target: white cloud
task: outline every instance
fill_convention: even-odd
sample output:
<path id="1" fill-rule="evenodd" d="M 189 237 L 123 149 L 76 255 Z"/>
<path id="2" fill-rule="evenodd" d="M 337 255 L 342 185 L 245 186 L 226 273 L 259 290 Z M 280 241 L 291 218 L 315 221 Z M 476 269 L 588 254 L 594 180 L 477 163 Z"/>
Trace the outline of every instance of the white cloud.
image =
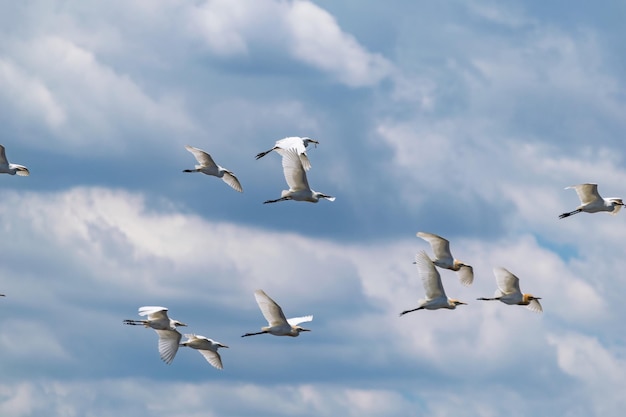
<path id="1" fill-rule="evenodd" d="M 111 416 L 121 413 L 137 413 L 146 416 L 168 415 L 173 417 L 234 415 L 241 416 L 335 416 L 339 413 L 346 416 L 399 416 L 414 415 L 411 410 L 414 405 L 397 394 L 386 390 L 336 387 L 328 387 L 318 384 L 299 384 L 291 386 L 278 386 L 263 384 L 241 384 L 228 381 L 200 382 L 196 383 L 148 381 L 130 378 L 117 378 L 102 381 L 82 380 L 74 382 L 49 380 L 42 384 L 26 383 L 15 385 L 0 385 L 0 408 L 5 416 L 75 416 L 88 414 L 95 416 Z M 100 406 L 104 404 L 108 405 L 106 409 Z M 163 402 L 163 398 L 171 399 Z"/>
<path id="2" fill-rule="evenodd" d="M 53 130 L 63 124 L 67 118 L 66 113 L 61 105 L 56 101 L 51 92 L 41 80 L 24 73 L 11 62 L 7 60 L 0 60 L 0 94 L 5 102 L 5 108 L 17 108 L 28 122 L 43 123 Z"/>
<path id="3" fill-rule="evenodd" d="M 564 372 L 580 381 L 586 391 L 592 393 L 594 409 L 594 415 L 617 415 L 626 405 L 626 400 L 623 396 L 615 395 L 615 388 L 623 386 L 626 381 L 625 375 L 626 369 L 626 362 L 593 337 L 577 334 L 568 333 L 564 334 L 554 334 L 549 337 L 549 341 L 556 349 L 559 366 Z"/>
<path id="4" fill-rule="evenodd" d="M 391 75 L 393 66 L 386 58 L 379 54 L 369 52 L 351 35 L 343 31 L 334 17 L 322 8 L 308 1 L 296 1 L 282 2 L 271 0 L 252 2 L 232 2 L 221 0 L 212 0 L 204 3 L 189 12 L 189 18 L 193 25 L 192 32 L 202 37 L 213 52 L 219 56 L 247 56 L 254 47 L 262 54 L 266 47 L 272 50 L 272 54 L 280 59 L 282 52 L 299 61 L 330 75 L 339 82 L 352 87 L 372 86 Z"/>
<path id="5" fill-rule="evenodd" d="M 218 0 L 212 0 L 189 10 L 189 19 L 192 25 L 191 32 L 197 32 L 204 40 L 212 51 L 218 55 L 229 56 L 247 54 L 248 50 L 245 28 L 254 24 L 254 15 L 262 11 L 252 2 L 247 3 Z"/>
<path id="6" fill-rule="evenodd" d="M 490 22 L 513 28 L 520 28 L 527 25 L 536 24 L 536 22 L 532 19 L 528 18 L 522 9 L 513 4 L 508 4 L 504 5 L 498 2 L 470 1 L 467 4 L 470 11 L 474 14 Z"/>
<path id="7" fill-rule="evenodd" d="M 290 32 L 290 48 L 296 57 L 322 70 L 335 75 L 341 82 L 354 87 L 373 85 L 389 75 L 393 65 L 380 55 L 370 53 L 361 46 L 354 37 L 343 32 L 333 16 L 321 8 L 307 1 L 294 1 L 286 17 Z"/>
<path id="8" fill-rule="evenodd" d="M 374 20 L 369 5 L 334 4 L 325 8 L 308 1 L 203 1 L 188 3 L 135 0 L 81 5 L 10 7 L 28 14 L 0 13 L 0 20 L 14 19 L 19 36 L 7 32 L 0 42 L 0 101 L 10 134 L 32 126 L 47 133 L 34 140 L 75 153 L 89 151 L 97 164 L 67 157 L 67 166 L 21 180 L 4 176 L 0 217 L 2 265 L 0 333 L 6 384 L 0 387 L 0 415 L 31 415 L 253 415 L 527 415 L 536 412 L 568 416 L 618 413 L 624 404 L 604 399 L 619 394 L 622 341 L 613 331 L 622 324 L 615 309 L 624 291 L 621 216 L 580 215 L 561 221 L 556 216 L 578 205 L 575 193 L 563 186 L 594 180 L 606 196 L 618 194 L 626 176 L 622 168 L 623 82 L 612 68 L 616 54 L 601 31 L 551 25 L 510 6 L 484 3 L 401 6 Z M 265 186 L 271 174 L 283 185 L 277 157 L 254 163 L 253 154 L 268 147 L 286 131 L 320 137 L 312 174 L 316 181 L 332 181 L 341 192 L 335 205 L 261 206 L 251 185 L 239 200 L 221 199 L 217 188 L 194 186 L 207 179 L 170 176 L 170 150 L 186 141 L 201 140 L 240 175 Z M 475 266 L 475 285 L 462 288 L 452 271 L 441 271 L 449 295 L 470 303 L 454 311 L 418 312 L 398 318 L 423 295 L 412 259 L 417 250 L 429 248 L 413 235 L 419 228 L 451 238 L 455 255 Z M 134 317 L 138 306 L 150 303 L 168 305 L 174 317 L 190 323 L 190 329 L 227 343 L 224 373 L 215 373 L 195 351 L 181 350 L 171 367 L 159 362 L 154 331 L 121 325 L 121 319 Z M 314 313 L 313 332 L 295 339 L 239 337 L 264 323 L 251 291 L 264 287 L 291 315 Z M 521 307 L 473 300 L 494 293 L 494 265 L 504 265 L 522 279 L 522 289 L 542 297 L 545 313 L 538 316 Z M 348 87 L 377 86 L 376 91 L 321 87 L 315 74 Z M 35 174 L 48 154 L 25 160 Z M 108 157 L 112 152 L 138 163 L 129 168 Z M 588 388 L 605 371 L 612 382 Z M 179 401 L 159 401 L 174 392 Z M 277 412 L 272 403 L 289 399 Z M 190 156 L 180 147 L 180 162 Z M 15 140 L 32 140 L 19 133 Z"/>
<path id="9" fill-rule="evenodd" d="M 174 317 L 190 323 L 190 330 L 216 338 L 232 347 L 224 352 L 225 371 L 263 398 L 285 395 L 311 405 L 307 410 L 318 415 L 370 415 L 402 415 L 414 402 L 424 402 L 428 409 L 439 410 L 441 405 L 426 398 L 419 389 L 403 395 L 389 381 L 373 384 L 371 378 L 379 372 L 393 372 L 395 378 L 413 377 L 418 387 L 441 374 L 451 378 L 472 397 L 472 378 L 499 378 L 509 373 L 525 374 L 528 379 L 561 377 L 550 348 L 552 328 L 576 335 L 590 327 L 607 333 L 614 320 L 602 307 L 605 287 L 584 282 L 550 251 L 542 248 L 530 237 L 511 242 L 472 240 L 455 241 L 455 254 L 473 264 L 477 275 L 473 287 L 463 288 L 452 271 L 441 271 L 449 295 L 470 302 L 454 311 L 422 311 L 398 318 L 399 311 L 412 306 L 424 294 L 412 261 L 414 251 L 428 246 L 417 238 L 374 245 L 350 244 L 212 221 L 181 213 L 169 205 L 149 207 L 145 196 L 103 188 L 80 188 L 54 193 L 5 193 L 0 211 L 0 226 L 20 238 L 0 248 L 14 263 L 5 264 L 5 278 L 2 288 L 12 305 L 0 323 L 6 334 L 0 341 L 6 346 L 17 333 L 10 315 L 33 311 L 29 321 L 41 329 L 53 323 L 68 323 L 51 332 L 28 331 L 32 348 L 48 343 L 56 348 L 47 353 L 58 365 L 69 360 L 74 370 L 67 376 L 100 373 L 113 380 L 133 369 L 152 387 L 164 372 L 182 376 L 202 363 L 194 352 L 181 351 L 170 368 L 158 362 L 154 332 L 122 326 L 121 321 L 143 304 L 166 304 Z M 255 288 L 264 288 L 291 315 L 314 313 L 313 332 L 294 340 L 260 337 L 237 344 L 240 335 L 261 325 L 263 321 L 251 295 Z M 542 296 L 545 313 L 539 316 L 522 307 L 474 301 L 475 297 L 493 294 L 495 283 L 490 267 L 502 264 L 520 277 L 523 290 Z M 67 405 L 78 413 L 87 406 L 77 398 L 88 398 L 92 389 L 104 390 L 109 382 L 100 379 L 78 396 L 63 378 L 57 382 L 68 390 Z M 278 387 L 258 388 L 256 378 L 272 369 L 281 369 L 271 374 L 278 382 L 286 378 L 300 388 L 285 393 Z M 201 383 L 190 382 L 177 388 L 194 405 L 208 404 Z M 270 414 L 268 403 L 257 403 L 250 394 L 235 390 L 232 404 Z M 8 348 L 3 350 L 12 365 L 6 377 L 16 378 L 28 361 L 21 352 Z M 497 413 L 503 405 L 497 403 L 485 411 L 477 402 L 465 413 Z M 131 410 L 142 401 L 129 397 L 117 402 L 120 409 Z M 147 401 L 161 394 L 142 390 L 133 383 L 131 388 Z M 149 413 L 163 413 L 171 410 L 168 404 L 148 407 Z M 306 372 L 314 372 L 322 382 L 311 389 Z M 292 415 L 294 410 L 288 403 L 273 415 Z M 590 394 L 581 400 L 596 403 L 599 394 Z M 18 255 L 28 250 L 28 264 L 22 264 Z M 23 209 L 16 213 L 10 209 L 18 200 Z M 353 387 L 354 378 L 368 383 Z M 479 390 L 491 389 L 486 381 Z M 38 269 L 46 270 L 44 282 Z M 94 360 L 106 351 L 106 359 Z"/>
<path id="10" fill-rule="evenodd" d="M 8 111 L 16 114 L 18 121 L 23 113 L 29 116 L 38 115 L 47 126 L 55 139 L 55 144 L 43 144 L 43 146 L 64 148 L 72 153 L 94 148 L 100 151 L 127 148 L 127 142 L 121 137 L 139 129 L 157 135 L 159 130 L 189 132 L 195 128 L 178 100 L 174 96 L 151 97 L 128 75 L 118 73 L 112 68 L 98 60 L 94 53 L 65 38 L 52 35 L 40 37 L 12 44 L 14 62 L 0 62 L 0 77 L 13 86 L 5 90 Z M 13 100 L 19 105 L 13 107 Z"/>

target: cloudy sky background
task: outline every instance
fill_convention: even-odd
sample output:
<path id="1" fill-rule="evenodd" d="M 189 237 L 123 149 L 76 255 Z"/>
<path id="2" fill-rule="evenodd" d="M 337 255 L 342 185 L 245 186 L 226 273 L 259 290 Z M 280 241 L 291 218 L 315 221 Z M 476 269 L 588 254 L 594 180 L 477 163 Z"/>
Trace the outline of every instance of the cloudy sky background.
<path id="1" fill-rule="evenodd" d="M 559 221 L 558 215 L 579 205 L 575 192 L 564 186 L 596 181 L 603 196 L 626 196 L 624 157 L 626 122 L 626 52 L 623 1 L 606 1 L 599 5 L 581 1 L 524 2 L 458 1 L 428 2 L 228 0 L 201 1 L 129 0 L 75 2 L 37 1 L 0 3 L 0 138 L 10 161 L 30 167 L 31 177 L 0 177 L 0 291 L 8 296 L 0 301 L 0 416 L 43 416 L 307 416 L 619 416 L 626 405 L 626 342 L 621 305 L 626 289 L 622 214 L 582 214 Z M 420 229 L 450 238 L 455 256 L 475 266 L 475 285 L 463 288 L 450 270 L 441 272 L 448 295 L 470 303 L 453 311 L 420 311 L 398 318 L 399 311 L 414 307 L 424 292 L 412 259 L 429 245 L 414 235 Z M 171 366 L 159 361 L 154 331 L 121 325 L 143 305 L 164 305 L 192 331 L 231 346 L 222 351 L 224 371 L 213 369 L 197 352 L 182 347 Z M 285 186 L 279 157 L 273 153 L 256 162 L 253 157 L 284 136 L 310 136 L 321 143 L 309 151 L 311 187 L 337 197 L 336 202 L 261 204 L 278 196 Z M 293 339 L 264 336 L 239 338 L 265 324 L 252 293 L 262 287 L 291 316 L 313 314 L 312 332 Z M 542 297 L 543 316 L 515 306 L 475 301 L 496 289 L 492 266 L 503 266 L 520 277 L 522 290 Z M 216 178 L 180 172 L 195 165 L 184 144 L 200 147 L 238 175 L 245 193 L 237 193 Z"/>

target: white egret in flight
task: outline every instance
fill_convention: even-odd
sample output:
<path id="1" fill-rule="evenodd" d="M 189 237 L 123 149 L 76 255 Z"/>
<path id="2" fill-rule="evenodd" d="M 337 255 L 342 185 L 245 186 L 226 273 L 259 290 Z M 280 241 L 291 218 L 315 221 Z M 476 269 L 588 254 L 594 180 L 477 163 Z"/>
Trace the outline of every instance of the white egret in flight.
<path id="1" fill-rule="evenodd" d="M 290 190 L 283 190 L 279 199 L 265 201 L 264 204 L 288 200 L 305 201 L 316 203 L 322 198 L 326 199 L 330 201 L 335 201 L 334 197 L 312 190 L 308 183 L 305 171 L 296 150 L 292 148 L 283 151 L 282 164 L 285 178 Z"/>
<path id="2" fill-rule="evenodd" d="M 269 153 L 275 151 L 282 155 L 284 150 L 291 149 L 295 149 L 297 152 L 301 161 L 303 168 L 308 171 L 311 167 L 310 162 L 306 153 L 306 149 L 310 143 L 319 144 L 319 141 L 306 137 L 287 137 L 276 142 L 274 147 L 268 151 L 262 152 L 256 155 L 257 160 Z"/>
<path id="3" fill-rule="evenodd" d="M 441 268 L 457 271 L 460 280 L 463 285 L 467 286 L 472 284 L 474 278 L 473 273 L 473 267 L 462 262 L 454 258 L 451 253 L 449 241 L 437 235 L 424 232 L 418 232 L 417 236 L 427 241 L 431 246 L 435 257 L 432 261 L 435 265 Z"/>
<path id="4" fill-rule="evenodd" d="M 220 178 L 222 178 L 224 182 L 234 189 L 239 192 L 243 191 L 240 183 L 234 173 L 216 164 L 210 155 L 201 149 L 186 145 L 185 148 L 193 154 L 199 164 L 195 165 L 195 169 L 187 169 L 182 172 L 199 172 Z"/>
<path id="5" fill-rule="evenodd" d="M 537 312 L 542 312 L 542 307 L 538 300 L 540 300 L 540 297 L 534 297 L 533 295 L 521 292 L 519 284 L 519 278 L 517 277 L 506 269 L 501 267 L 497 267 L 493 269 L 493 271 L 496 278 L 496 282 L 498 289 L 496 290 L 493 298 L 478 298 L 478 300 L 497 300 L 509 305 L 523 305 L 532 311 Z"/>
<path id="6" fill-rule="evenodd" d="M 261 328 L 262 332 L 251 333 L 247 333 L 241 336 L 243 337 L 268 333 L 277 336 L 286 336 L 297 337 L 300 332 L 311 330 L 300 327 L 299 324 L 305 322 L 309 322 L 313 320 L 313 316 L 311 315 L 287 319 L 286 318 L 280 306 L 267 295 L 264 291 L 259 289 L 255 291 L 254 295 L 258 305 L 263 315 L 268 322 L 268 326 Z"/>
<path id="7" fill-rule="evenodd" d="M 455 299 L 448 298 L 445 292 L 442 284 L 440 275 L 433 263 L 425 252 L 421 251 L 416 256 L 415 263 L 417 266 L 419 274 L 422 280 L 426 296 L 425 298 L 418 301 L 418 307 L 413 309 L 402 311 L 399 316 L 415 311 L 423 309 L 434 310 L 443 308 L 450 309 L 454 309 L 459 305 L 467 305 L 465 303 Z"/>
<path id="8" fill-rule="evenodd" d="M 142 306 L 138 310 L 140 316 L 148 316 L 147 320 L 136 320 L 128 319 L 124 320 L 124 324 L 131 325 L 142 325 L 147 328 L 151 328 L 155 330 L 159 337 L 158 346 L 161 359 L 168 364 L 172 362 L 177 352 L 182 335 L 175 328 L 187 325 L 177 320 L 170 319 L 167 314 L 168 308 L 157 306 Z"/>
<path id="9" fill-rule="evenodd" d="M 0 173 L 7 173 L 11 175 L 25 176 L 29 176 L 29 170 L 25 166 L 11 163 L 9 163 L 6 156 L 5 147 L 2 145 L 0 145 Z"/>
<path id="10" fill-rule="evenodd" d="M 218 348 L 229 348 L 227 346 L 204 336 L 192 334 L 185 334 L 188 340 L 181 343 L 180 346 L 186 346 L 198 350 L 209 363 L 216 368 L 222 370 L 223 368 L 221 358 L 218 352 Z"/>
<path id="11" fill-rule="evenodd" d="M 558 218 L 562 219 L 581 212 L 593 213 L 600 212 L 608 212 L 613 215 L 617 214 L 624 204 L 621 198 L 604 198 L 599 195 L 597 188 L 597 184 L 589 183 L 582 184 L 566 187 L 565 189 L 573 188 L 576 191 L 581 202 L 581 205 L 575 210 L 561 214 Z"/>

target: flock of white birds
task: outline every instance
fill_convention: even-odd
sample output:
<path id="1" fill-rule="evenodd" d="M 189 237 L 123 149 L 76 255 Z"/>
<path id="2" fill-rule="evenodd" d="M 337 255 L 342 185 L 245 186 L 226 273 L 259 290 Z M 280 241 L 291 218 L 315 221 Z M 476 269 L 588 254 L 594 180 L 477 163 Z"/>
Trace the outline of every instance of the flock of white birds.
<path id="1" fill-rule="evenodd" d="M 318 144 L 319 142 L 307 137 L 288 137 L 277 141 L 272 149 L 257 154 L 256 160 L 275 150 L 282 158 L 282 164 L 285 178 L 290 190 L 283 190 L 279 199 L 267 200 L 264 204 L 288 200 L 305 201 L 316 203 L 322 198 L 334 202 L 334 197 L 312 190 L 308 183 L 306 172 L 312 167 L 306 153 L 306 149 L 310 143 Z M 243 188 L 234 173 L 216 164 L 210 154 L 200 149 L 187 145 L 186 149 L 193 154 L 199 164 L 193 169 L 187 169 L 182 172 L 199 172 L 220 178 L 236 191 L 243 192 Z"/>
<path id="2" fill-rule="evenodd" d="M 429 242 L 434 256 L 431 260 L 424 250 L 416 254 L 415 262 L 424 287 L 425 297 L 419 300 L 416 308 L 402 311 L 399 316 L 418 310 L 454 309 L 467 303 L 447 297 L 437 267 L 457 272 L 460 281 L 464 286 L 472 285 L 474 278 L 473 267 L 454 258 L 451 253 L 449 241 L 433 233 L 418 232 L 417 236 Z M 180 346 L 185 346 L 198 350 L 211 365 L 218 369 L 223 369 L 222 361 L 217 349 L 229 347 L 207 337 L 190 333 L 183 335 L 188 339 L 181 343 L 182 335 L 176 327 L 187 327 L 185 323 L 169 318 L 167 308 L 159 306 L 143 306 L 138 309 L 139 316 L 148 318 L 139 320 L 128 319 L 123 321 L 126 325 L 141 325 L 155 330 L 158 335 L 158 348 L 161 359 L 168 364 L 172 362 Z M 290 200 L 316 203 L 321 199 L 335 201 L 334 197 L 313 190 L 309 187 L 306 172 L 312 168 L 306 150 L 310 143 L 319 144 L 316 140 L 306 137 L 287 137 L 276 142 L 273 148 L 255 155 L 257 160 L 274 151 L 281 156 L 284 175 L 289 189 L 282 191 L 280 199 L 266 200 L 264 204 Z M 263 334 L 297 337 L 301 332 L 311 331 L 298 325 L 313 320 L 312 315 L 287 319 L 280 306 L 259 288 L 254 294 L 257 303 L 268 324 L 258 332 L 243 334 L 242 337 Z M 476 300 L 492 301 L 496 300 L 509 305 L 522 305 L 535 312 L 543 312 L 539 298 L 521 291 L 518 277 L 503 267 L 493 268 L 497 288 L 493 297 L 481 297 Z M 590 213 L 605 212 L 616 215 L 624 204 L 621 198 L 604 198 L 600 196 L 596 184 L 586 183 L 568 187 L 576 190 L 581 203 L 575 210 L 561 214 L 560 219 L 582 212 Z M 199 172 L 220 178 L 237 192 L 244 192 L 241 184 L 233 172 L 215 163 L 211 155 L 201 149 L 186 145 L 186 149 L 193 154 L 198 163 L 194 169 L 187 169 L 182 172 Z M 0 172 L 12 175 L 28 176 L 30 172 L 25 166 L 7 162 L 4 146 L 0 145 Z"/>
<path id="3" fill-rule="evenodd" d="M 417 236 L 429 242 L 435 258 L 431 260 L 424 251 L 417 254 L 415 262 L 422 280 L 426 296 L 418 301 L 418 307 L 401 312 L 400 316 L 413 311 L 424 309 L 433 310 L 443 308 L 454 309 L 459 305 L 467 305 L 465 303 L 447 296 L 443 287 L 440 275 L 436 267 L 457 271 L 460 280 L 463 285 L 471 285 L 473 281 L 473 267 L 454 258 L 451 253 L 449 241 L 437 235 L 418 231 Z M 521 291 L 518 277 L 503 267 L 494 267 L 493 271 L 496 278 L 496 284 L 497 288 L 493 297 L 481 297 L 476 300 L 491 301 L 496 300 L 509 305 L 522 305 L 535 312 L 543 312 L 542 306 L 538 300 L 542 299 Z M 608 212 L 614 215 L 624 206 L 622 199 L 614 197 L 608 198 L 601 197 L 597 188 L 597 184 L 585 183 L 565 188 L 572 188 L 576 190 L 581 203 L 575 210 L 561 214 L 558 218 L 562 219 L 581 212 L 593 213 L 602 212 Z"/>

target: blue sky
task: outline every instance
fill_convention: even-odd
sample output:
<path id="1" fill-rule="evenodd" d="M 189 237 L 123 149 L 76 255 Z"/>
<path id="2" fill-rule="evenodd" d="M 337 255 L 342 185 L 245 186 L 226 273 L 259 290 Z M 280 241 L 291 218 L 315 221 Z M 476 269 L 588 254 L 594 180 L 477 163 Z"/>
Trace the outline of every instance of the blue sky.
<path id="1" fill-rule="evenodd" d="M 0 4 L 0 135 L 10 161 L 30 167 L 31 177 L 0 177 L 0 292 L 8 295 L 0 301 L 0 415 L 12 417 L 67 416 L 334 416 L 622 416 L 626 367 L 621 305 L 625 291 L 622 215 L 580 214 L 560 221 L 557 216 L 578 206 L 577 194 L 564 186 L 595 181 L 602 196 L 625 196 L 624 135 L 626 128 L 626 70 L 622 3 L 449 1 L 427 2 L 228 0 L 182 2 L 141 0 L 71 2 L 37 1 Z M 448 237 L 456 257 L 474 266 L 475 283 L 463 288 L 450 270 L 441 272 L 448 295 L 469 303 L 453 311 L 420 311 L 398 318 L 399 311 L 414 307 L 424 293 L 413 260 L 417 251 L 430 249 L 415 233 L 421 230 Z M 223 372 L 213 368 L 195 351 L 181 347 L 171 366 L 159 361 L 155 332 L 121 324 L 143 305 L 164 305 L 192 331 L 231 346 L 222 351 Z M 261 204 L 286 188 L 278 154 L 255 160 L 254 156 L 285 136 L 310 136 L 321 143 L 308 151 L 313 166 L 308 175 L 312 188 L 337 197 L 336 202 Z M 312 331 L 294 339 L 265 336 L 239 338 L 265 324 L 252 292 L 262 287 L 291 316 L 313 314 Z M 475 301 L 495 291 L 494 266 L 503 266 L 520 277 L 522 290 L 542 297 L 542 316 L 521 307 Z M 184 144 L 202 148 L 239 177 L 245 192 L 238 193 L 216 178 L 181 172 L 195 164 Z"/>

